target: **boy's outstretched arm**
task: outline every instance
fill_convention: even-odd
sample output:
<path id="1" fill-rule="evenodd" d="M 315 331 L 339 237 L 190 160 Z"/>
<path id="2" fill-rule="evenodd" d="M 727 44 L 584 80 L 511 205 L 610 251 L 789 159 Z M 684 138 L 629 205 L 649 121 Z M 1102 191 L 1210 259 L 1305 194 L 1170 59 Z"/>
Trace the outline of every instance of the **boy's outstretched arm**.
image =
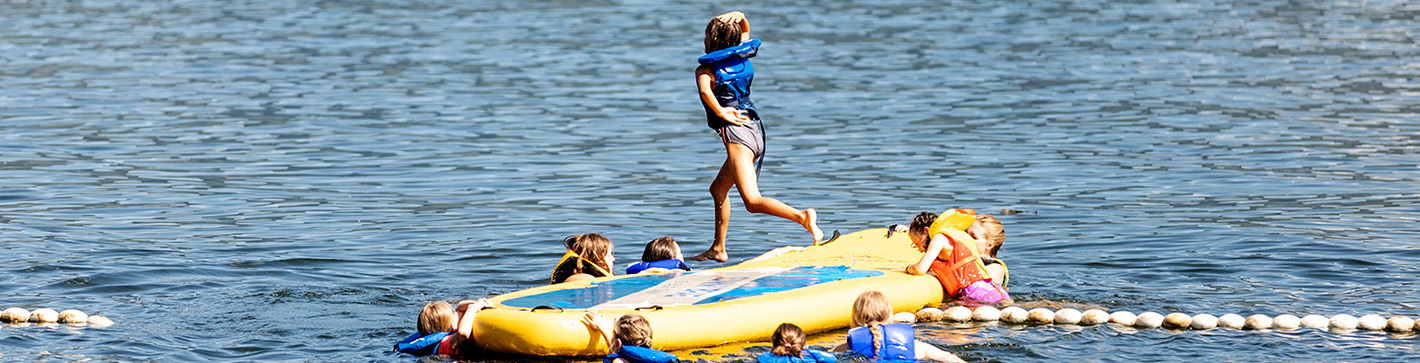
<path id="1" fill-rule="evenodd" d="M 739 11 L 732 11 L 717 16 L 714 18 L 723 22 L 732 24 L 739 23 L 742 29 L 741 36 L 741 43 L 751 39 L 750 34 L 750 26 L 744 14 Z"/>
<path id="2" fill-rule="evenodd" d="M 468 339 L 472 339 L 473 324 L 475 321 L 475 316 L 478 312 L 486 307 L 492 306 L 488 299 L 480 299 L 476 301 L 463 301 L 458 304 L 455 310 L 463 313 L 457 315 L 460 316 L 456 332 L 451 342 L 456 346 L 463 341 Z"/>

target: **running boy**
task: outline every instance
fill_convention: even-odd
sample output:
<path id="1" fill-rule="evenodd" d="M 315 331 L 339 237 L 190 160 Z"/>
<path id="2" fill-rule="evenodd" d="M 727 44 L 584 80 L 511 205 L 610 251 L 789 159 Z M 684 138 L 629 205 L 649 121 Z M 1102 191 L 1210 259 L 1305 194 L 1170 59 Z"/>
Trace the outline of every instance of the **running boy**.
<path id="1" fill-rule="evenodd" d="M 730 187 L 737 187 L 746 210 L 752 213 L 766 213 L 796 222 L 809 231 L 815 244 L 822 240 L 823 234 L 816 223 L 817 215 L 814 209 L 798 210 L 778 200 L 762 196 L 756 183 L 765 150 L 764 127 L 749 96 L 754 72 L 748 59 L 756 55 L 760 43 L 759 39 L 751 39 L 749 24 L 743 13 L 734 11 L 714 17 L 707 26 L 704 43 L 706 55 L 699 57 L 700 66 L 695 71 L 699 95 L 706 112 L 709 127 L 718 132 L 727 152 L 727 157 L 710 187 L 715 209 L 715 238 L 709 250 L 689 259 L 699 261 L 710 259 L 721 262 L 729 260 L 725 245 L 731 211 L 728 199 Z"/>

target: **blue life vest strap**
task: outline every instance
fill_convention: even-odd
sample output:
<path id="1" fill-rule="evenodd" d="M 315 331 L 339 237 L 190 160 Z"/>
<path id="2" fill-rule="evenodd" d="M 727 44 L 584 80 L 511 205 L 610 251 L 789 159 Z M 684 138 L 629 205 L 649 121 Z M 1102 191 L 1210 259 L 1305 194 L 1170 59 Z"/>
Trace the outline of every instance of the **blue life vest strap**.
<path id="1" fill-rule="evenodd" d="M 723 49 L 700 56 L 697 61 L 701 64 L 710 64 L 722 61 L 732 57 L 749 58 L 755 56 L 762 42 L 758 39 L 751 39 L 736 46 Z"/>
<path id="2" fill-rule="evenodd" d="M 911 325 L 903 324 L 884 324 L 879 326 L 882 330 L 883 340 L 878 351 L 874 353 L 873 344 L 873 335 L 869 327 L 858 327 L 849 330 L 848 339 L 851 350 L 870 358 L 897 359 L 915 359 L 915 333 Z"/>
<path id="3" fill-rule="evenodd" d="M 604 363 L 612 363 L 617 357 L 632 363 L 675 363 L 679 362 L 678 357 L 670 353 L 644 347 L 623 345 L 619 351 L 615 353 L 607 355 L 604 359 Z"/>
<path id="4" fill-rule="evenodd" d="M 399 341 L 394 347 L 394 351 L 420 356 L 426 356 L 434 353 L 439 342 L 445 337 L 451 333 L 447 332 L 438 332 L 422 336 L 416 332 Z"/>
<path id="5" fill-rule="evenodd" d="M 648 269 L 659 268 L 669 270 L 684 270 L 688 271 L 692 270 L 689 266 L 685 264 L 683 260 L 675 259 L 668 259 L 652 262 L 638 262 L 627 267 L 626 274 L 636 274 Z"/>
<path id="6" fill-rule="evenodd" d="M 830 353 L 824 351 L 813 349 L 803 349 L 801 356 L 782 356 L 776 355 L 771 352 L 765 352 L 757 357 L 757 363 L 835 363 L 838 361 L 837 357 Z"/>

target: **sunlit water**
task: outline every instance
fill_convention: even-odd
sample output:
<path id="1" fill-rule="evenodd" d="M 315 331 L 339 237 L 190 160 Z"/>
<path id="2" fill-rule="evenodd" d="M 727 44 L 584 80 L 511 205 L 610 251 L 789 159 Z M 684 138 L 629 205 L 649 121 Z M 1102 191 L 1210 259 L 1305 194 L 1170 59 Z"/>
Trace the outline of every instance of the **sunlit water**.
<path id="1" fill-rule="evenodd" d="M 6 360 L 241 361 L 414 361 L 387 349 L 414 328 L 414 316 L 425 301 L 488 296 L 543 285 L 567 235 L 600 231 L 613 239 L 621 262 L 633 261 L 652 237 L 673 235 L 690 254 L 707 248 L 713 227 L 708 185 L 724 155 L 695 97 L 692 75 L 705 21 L 726 9 L 744 9 L 764 47 L 756 60 L 755 98 L 768 124 L 769 148 L 761 189 L 795 206 L 818 208 L 825 228 L 851 231 L 905 221 L 915 212 L 960 207 L 1025 210 L 1024 214 L 1002 217 L 1009 235 L 1002 255 L 1013 267 L 1012 294 L 1026 303 L 1083 305 L 1138 312 L 1420 315 L 1420 195 L 1420 60 L 1420 4 L 1401 1 L 973 1 L 757 2 L 748 4 L 582 1 L 6 1 L 0 4 L 0 262 L 0 306 L 75 308 L 113 318 L 109 329 L 0 326 L 0 357 Z M 919 324 L 919 336 L 972 361 L 1362 361 L 1414 359 L 1414 334 L 1140 330 L 1100 327 L 963 326 Z M 733 263 L 778 246 L 807 244 L 806 234 L 792 222 L 744 212 L 737 201 L 729 246 Z M 765 349 L 749 345 L 680 354 L 710 360 L 747 359 Z M 837 342 L 842 331 L 814 337 L 821 347 Z"/>

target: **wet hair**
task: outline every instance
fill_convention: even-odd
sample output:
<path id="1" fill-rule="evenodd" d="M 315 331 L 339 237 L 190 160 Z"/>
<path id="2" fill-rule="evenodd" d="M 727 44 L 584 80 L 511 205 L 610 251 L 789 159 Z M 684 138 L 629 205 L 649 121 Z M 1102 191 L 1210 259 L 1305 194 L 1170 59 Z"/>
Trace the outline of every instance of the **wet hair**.
<path id="1" fill-rule="evenodd" d="M 575 258 L 557 266 L 553 274 L 553 283 L 561 283 L 574 274 L 584 273 L 599 277 L 603 277 L 592 265 L 600 267 L 607 272 L 612 270 L 605 259 L 612 249 L 612 243 L 608 238 L 596 233 L 569 236 L 563 240 L 564 247 L 577 254 Z"/>
<path id="2" fill-rule="evenodd" d="M 434 333 L 448 331 L 448 327 L 453 326 L 455 316 L 452 305 L 445 301 L 433 301 L 424 306 L 418 316 L 417 323 L 417 330 L 420 335 L 428 335 Z"/>
<path id="3" fill-rule="evenodd" d="M 724 22 L 718 19 L 712 19 L 707 25 L 705 30 L 706 46 L 705 53 L 711 53 L 720 50 L 736 46 L 741 43 L 741 34 L 742 32 L 740 24 Z"/>
<path id="4" fill-rule="evenodd" d="M 625 345 L 637 346 L 647 348 L 651 348 L 652 342 L 652 331 L 649 321 L 644 317 L 638 314 L 632 313 L 628 313 L 618 318 L 615 323 L 614 330 L 614 335 Z"/>
<path id="5" fill-rule="evenodd" d="M 852 327 L 868 327 L 873 336 L 873 352 L 880 351 L 883 338 L 881 324 L 889 322 L 893 313 L 891 304 L 885 295 L 875 290 L 870 290 L 859 295 L 855 300 L 853 307 Z"/>
<path id="6" fill-rule="evenodd" d="M 800 356 L 806 344 L 806 338 L 804 333 L 800 327 L 791 323 L 781 323 L 772 335 L 772 342 L 773 346 L 771 351 L 774 355 L 781 356 Z"/>
<path id="7" fill-rule="evenodd" d="M 988 256 L 994 257 L 1004 243 L 1005 237 L 1004 228 L 1000 220 L 990 215 L 982 214 L 976 216 L 976 222 L 980 224 L 985 230 L 984 235 L 979 237 L 991 243 L 993 247 L 988 251 L 982 251 Z"/>
<path id="8" fill-rule="evenodd" d="M 645 262 L 652 262 L 677 258 L 675 249 L 677 242 L 672 238 L 668 236 L 664 236 L 652 240 L 646 246 L 642 256 L 641 260 Z"/>
<path id="9" fill-rule="evenodd" d="M 914 234 L 925 233 L 923 230 L 930 227 L 934 221 L 938 218 L 938 214 L 927 212 L 922 212 L 914 217 L 909 227 L 909 234 Z"/>

